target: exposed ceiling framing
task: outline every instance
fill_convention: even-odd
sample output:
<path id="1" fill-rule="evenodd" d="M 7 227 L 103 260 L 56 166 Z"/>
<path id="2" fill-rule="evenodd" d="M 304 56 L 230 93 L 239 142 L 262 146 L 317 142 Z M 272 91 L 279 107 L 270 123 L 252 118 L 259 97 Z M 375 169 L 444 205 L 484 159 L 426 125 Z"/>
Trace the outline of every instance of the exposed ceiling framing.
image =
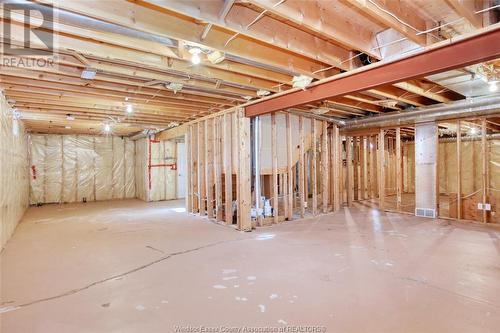
<path id="1" fill-rule="evenodd" d="M 196 1 L 192 0 L 34 1 L 17 0 L 13 2 L 45 10 L 47 5 L 54 5 L 59 18 L 51 28 L 39 27 L 38 33 L 45 36 L 56 35 L 54 67 L 0 66 L 0 86 L 10 102 L 21 114 L 27 126 L 34 131 L 70 133 L 100 133 L 103 122 L 112 122 L 116 133 L 127 135 L 146 129 L 162 129 L 185 122 L 256 99 L 263 93 L 275 94 L 291 89 L 293 76 L 303 75 L 319 80 L 356 69 L 369 62 L 381 61 L 390 44 L 392 56 L 406 50 L 399 44 L 404 40 L 417 48 L 496 23 L 491 14 L 495 9 L 492 1 L 475 1 L 473 6 L 460 1 L 436 0 L 441 6 L 437 13 L 432 7 L 415 9 L 410 0 L 391 1 L 371 0 L 308 1 L 290 0 L 224 0 Z M 303 105 L 299 108 L 305 112 L 326 107 L 327 114 L 342 118 L 358 117 L 458 100 L 464 97 L 429 80 L 419 78 Z M 23 45 L 26 18 L 22 12 L 2 12 L 1 23 L 10 23 L 11 34 L 2 38 L 0 47 Z M 397 38 L 387 41 L 389 45 L 380 45 L 379 33 L 391 30 Z M 201 48 L 201 63 L 197 66 L 191 62 L 190 48 Z M 18 61 L 32 61 L 43 56 L 5 54 Z M 34 27 L 41 25 L 42 14 L 34 10 L 29 20 Z M 82 79 L 82 72 L 85 68 L 95 72 L 94 79 Z M 216 52 L 221 52 L 219 62 L 208 59 Z M 41 41 L 31 41 L 32 48 L 43 48 Z M 133 105 L 133 114 L 124 113 L 128 105 Z M 179 91 L 167 88 L 173 86 L 181 87 Z M 76 120 L 66 120 L 68 114 Z M 464 31 L 463 22 L 469 23 Z"/>

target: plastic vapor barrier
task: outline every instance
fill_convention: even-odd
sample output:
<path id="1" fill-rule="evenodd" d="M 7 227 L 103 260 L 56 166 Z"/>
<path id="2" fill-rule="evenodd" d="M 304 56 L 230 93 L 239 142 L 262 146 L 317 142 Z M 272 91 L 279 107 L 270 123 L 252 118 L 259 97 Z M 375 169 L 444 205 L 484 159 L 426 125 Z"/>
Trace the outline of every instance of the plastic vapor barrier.
<path id="1" fill-rule="evenodd" d="M 4 247 L 24 213 L 28 205 L 29 189 L 27 147 L 25 130 L 21 121 L 14 120 L 12 112 L 3 95 L 0 93 L 0 209 L 0 250 Z"/>
<path id="2" fill-rule="evenodd" d="M 126 138 L 106 136 L 66 135 L 30 135 L 30 152 L 31 183 L 30 204 L 49 203 L 62 203 L 118 199 L 135 198 L 135 142 Z"/>
<path id="3" fill-rule="evenodd" d="M 148 139 L 141 139 L 136 141 L 136 156 L 135 154 L 136 162 L 135 168 L 136 190 L 136 197 L 144 201 L 149 201 L 148 178 L 148 167 L 147 169 L 148 161 Z"/>

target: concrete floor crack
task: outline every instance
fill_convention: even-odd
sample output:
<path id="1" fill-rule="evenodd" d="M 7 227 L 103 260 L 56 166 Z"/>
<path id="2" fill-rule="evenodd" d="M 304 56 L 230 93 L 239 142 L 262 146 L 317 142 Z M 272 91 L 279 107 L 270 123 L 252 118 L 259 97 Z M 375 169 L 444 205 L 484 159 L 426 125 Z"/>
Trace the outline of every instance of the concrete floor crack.
<path id="1" fill-rule="evenodd" d="M 170 253 L 155 260 L 142 265 L 122 273 L 117 274 L 88 284 L 82 287 L 70 290 L 60 294 L 28 302 L 18 305 L 13 305 L 1 308 L 0 309 L 0 314 L 3 313 L 21 309 L 32 305 L 57 299 L 76 294 L 85 290 L 112 280 L 119 279 L 131 274 L 145 269 L 149 267 L 167 260 L 173 257 L 194 252 L 223 244 L 244 240 L 248 240 L 250 238 L 239 238 L 237 239 L 233 239 L 216 242 L 190 249 Z"/>

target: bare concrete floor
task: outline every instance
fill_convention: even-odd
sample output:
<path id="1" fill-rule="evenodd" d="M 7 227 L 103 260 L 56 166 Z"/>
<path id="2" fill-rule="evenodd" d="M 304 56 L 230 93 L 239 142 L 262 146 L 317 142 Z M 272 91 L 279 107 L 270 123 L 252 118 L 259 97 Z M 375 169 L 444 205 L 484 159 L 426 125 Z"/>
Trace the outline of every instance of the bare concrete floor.
<path id="1" fill-rule="evenodd" d="M 316 218 L 289 222 L 245 234 L 182 212 L 181 202 L 147 203 L 136 200 L 30 208 L 1 256 L 1 332 L 175 332 L 177 327 L 277 327 L 303 325 L 325 326 L 327 332 L 500 332 L 500 232 L 493 228 L 431 220 L 396 214 L 382 214 L 363 206 Z"/>

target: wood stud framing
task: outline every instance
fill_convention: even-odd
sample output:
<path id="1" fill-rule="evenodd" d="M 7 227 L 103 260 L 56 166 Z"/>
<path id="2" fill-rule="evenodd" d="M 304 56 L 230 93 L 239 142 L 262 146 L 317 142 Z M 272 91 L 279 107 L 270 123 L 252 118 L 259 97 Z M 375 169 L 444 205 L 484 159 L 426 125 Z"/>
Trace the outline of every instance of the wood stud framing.
<path id="1" fill-rule="evenodd" d="M 213 193 L 214 181 L 213 171 L 214 173 L 213 138 L 213 123 L 214 119 L 212 118 L 204 121 L 205 129 L 205 167 L 206 171 L 205 172 L 206 191 L 207 197 L 206 195 L 207 214 L 209 218 L 214 218 L 214 197 Z"/>
<path id="2" fill-rule="evenodd" d="M 353 138 L 348 136 L 345 141 L 346 149 L 346 164 L 345 171 L 346 169 L 345 180 L 345 186 L 347 202 L 348 207 L 350 207 L 354 198 L 353 175 L 353 155 L 352 150 L 353 150 L 352 146 Z"/>
<path id="3" fill-rule="evenodd" d="M 271 135 L 272 141 L 271 143 L 272 149 L 272 205 L 274 210 L 273 215 L 274 213 L 274 223 L 278 223 L 279 209 L 278 184 L 278 162 L 277 149 L 278 145 L 277 140 L 276 115 L 274 112 L 271 116 Z"/>
<path id="4" fill-rule="evenodd" d="M 237 135 L 239 160 L 238 177 L 238 215 L 238 229 L 244 231 L 250 231 L 252 227 L 250 215 L 251 199 L 250 181 L 251 177 L 250 157 L 251 153 L 250 140 L 250 119 L 245 117 L 243 109 L 237 109 L 237 120 L 238 126 Z"/>
<path id="5" fill-rule="evenodd" d="M 305 214 L 305 188 L 306 184 L 305 173 L 305 154 L 304 147 L 305 143 L 304 132 L 304 117 L 299 115 L 299 175 L 299 196 L 300 204 L 299 202 L 300 211 L 300 215 L 302 219 Z"/>
<path id="6" fill-rule="evenodd" d="M 333 184 L 334 191 L 333 192 L 334 207 L 334 211 L 340 210 L 342 200 L 341 193 L 341 182 L 342 158 L 341 154 L 342 150 L 341 151 L 342 144 L 340 138 L 339 132 L 339 128 L 334 125 L 333 128 L 332 139 L 333 155 L 334 157 L 332 163 L 332 171 L 334 183 Z"/>
<path id="7" fill-rule="evenodd" d="M 311 166 L 310 170 L 311 174 L 310 179 L 312 191 L 312 211 L 313 215 L 317 215 L 317 207 L 318 203 L 317 194 L 317 121 L 314 119 L 311 120 L 312 132 L 312 153 Z"/>
<path id="8" fill-rule="evenodd" d="M 351 208 L 354 202 L 378 197 L 378 208 L 383 211 L 389 203 L 388 197 L 395 196 L 396 210 L 402 211 L 405 182 L 407 145 L 401 140 L 408 130 L 403 127 L 380 129 L 373 135 L 374 131 L 341 137 L 337 126 L 303 116 L 294 116 L 286 112 L 281 129 L 285 131 L 286 167 L 278 164 L 279 146 L 278 135 L 279 131 L 277 114 L 270 115 L 270 138 L 272 171 L 266 171 L 262 177 L 267 184 L 263 192 L 270 199 L 274 214 L 272 219 L 263 219 L 268 223 L 278 223 L 283 219 L 293 219 L 293 191 L 297 186 L 299 202 L 299 215 L 326 213 L 339 210 L 344 201 Z M 236 202 L 236 225 L 239 230 L 251 231 L 252 221 L 250 217 L 251 199 L 251 182 L 250 119 L 245 117 L 242 109 L 215 116 L 203 118 L 188 125 L 185 135 L 188 171 L 188 196 L 186 200 L 188 211 L 233 225 L 233 202 Z M 481 118 L 482 191 L 481 195 L 483 203 L 488 203 L 488 143 L 486 137 L 487 119 Z M 460 121 L 457 121 L 457 160 L 461 160 Z M 298 144 L 292 140 L 292 130 L 298 123 Z M 488 222 L 488 211 L 482 210 L 482 220 Z M 461 192 L 459 179 L 457 197 L 460 202 Z M 457 169 L 459 178 L 461 172 L 459 163 Z M 236 173 L 236 184 L 232 179 Z M 237 151 L 237 156 L 233 156 L 233 151 Z M 236 189 L 236 198 L 232 193 Z"/>
<path id="9" fill-rule="evenodd" d="M 378 187 L 379 207 L 380 211 L 385 209 L 385 136 L 384 130 L 380 129 L 378 137 Z"/>
<path id="10" fill-rule="evenodd" d="M 326 121 L 323 121 L 322 124 L 321 150 L 321 178 L 320 176 L 321 181 L 322 191 L 322 213 L 328 213 L 329 193 L 330 195 L 329 188 L 330 183 L 329 176 L 329 169 L 328 146 L 328 125 Z"/>
<path id="11" fill-rule="evenodd" d="M 232 224 L 233 220 L 232 208 L 233 198 L 232 176 L 233 172 L 232 161 L 232 145 L 231 118 L 232 118 L 231 114 L 225 113 L 223 116 L 223 139 L 222 137 L 224 152 L 224 169 L 225 191 L 225 220 L 226 224 Z"/>
<path id="12" fill-rule="evenodd" d="M 450 0 L 440 0 L 448 6 L 440 6 L 448 18 L 457 15 L 470 23 L 471 27 L 455 29 L 453 22 L 445 22 L 458 33 L 471 33 L 472 37 L 446 43 L 458 45 L 425 45 L 439 41 L 428 34 L 417 34 L 388 13 L 404 18 L 417 29 L 426 30 L 425 20 L 405 5 L 398 6 L 387 0 L 378 6 L 358 0 L 346 0 L 347 7 L 330 6 L 326 3 L 296 5 L 283 1 L 271 4 L 268 0 L 195 2 L 151 0 L 125 2 L 118 8 L 110 1 L 54 1 L 42 0 L 32 6 L 56 4 L 56 11 L 70 11 L 74 16 L 83 15 L 104 24 L 115 24 L 137 32 L 134 36 L 116 33 L 81 22 L 77 25 L 63 19 L 55 23 L 54 28 L 58 35 L 56 68 L 20 68 L 4 66 L 0 69 L 1 84 L 8 98 L 17 100 L 19 110 L 27 115 L 26 124 L 34 130 L 41 130 L 45 124 L 51 132 L 99 134 L 99 126 L 108 116 L 121 117 L 127 101 L 135 106 L 135 113 L 124 117 L 114 130 L 119 134 L 130 135 L 153 125 L 163 128 L 174 122 L 184 123 L 243 104 L 246 96 L 257 97 L 256 91 L 263 89 L 273 93 L 290 90 L 293 76 L 302 74 L 318 79 L 326 79 L 342 71 L 362 72 L 361 63 L 353 54 L 362 53 L 369 55 L 374 62 L 382 59 L 384 53 L 377 36 L 390 28 L 426 48 L 429 54 L 464 44 L 484 45 L 485 59 L 466 51 L 481 48 L 462 46 L 467 59 L 486 60 L 498 57 L 498 50 L 488 37 L 499 32 L 482 27 L 493 23 L 475 14 L 473 5 Z M 348 93 L 331 99 L 332 104 L 348 107 L 349 111 L 331 110 L 332 114 L 342 117 L 361 116 L 368 112 L 379 113 L 386 111 L 371 94 L 416 106 L 422 106 L 461 99 L 459 95 L 411 75 L 403 83 L 387 79 L 374 89 L 369 83 L 364 91 Z M 210 63 L 204 54 L 200 66 L 192 66 L 188 49 L 194 43 L 224 53 L 226 58 L 222 63 Z M 19 12 L 9 16 L 12 25 L 11 35 L 0 44 L 20 45 L 24 42 L 23 27 L 26 17 Z M 80 77 L 82 69 L 87 67 L 98 70 L 94 80 L 85 80 Z M 174 93 L 164 86 L 171 82 L 184 84 L 182 91 Z M 78 117 L 70 130 L 64 129 L 68 112 Z M 263 11 L 253 23 L 256 8 Z M 441 61 L 448 65 L 450 57 L 440 56 Z M 15 56 L 28 61 L 33 56 Z M 345 19 L 348 24 L 331 24 Z M 398 110 L 402 106 L 392 106 L 388 109 Z M 156 39 L 146 38 L 148 34 L 154 35 Z M 436 22 L 442 22 L 429 12 Z M 314 93 L 316 87 L 305 94 Z M 409 70 L 413 66 L 401 66 Z M 371 74 L 369 79 L 379 78 Z M 250 21 L 253 26 L 245 28 Z M 357 31 L 354 36 L 349 29 Z"/>
<path id="13" fill-rule="evenodd" d="M 461 169 L 462 156 L 461 141 L 462 143 L 461 136 L 461 122 L 459 119 L 457 122 L 457 138 L 456 143 L 457 165 L 457 199 L 456 197 L 457 203 L 457 218 L 460 219 L 462 218 L 462 180 L 461 182 L 462 176 L 462 167 Z"/>
<path id="14" fill-rule="evenodd" d="M 203 216 L 207 214 L 208 218 L 223 222 L 229 225 L 233 224 L 233 200 L 238 202 L 236 223 L 238 230 L 250 231 L 252 227 L 250 216 L 251 195 L 250 190 L 250 118 L 245 118 L 242 109 L 234 111 L 219 116 L 201 120 L 188 126 L 186 137 L 188 169 L 188 196 L 187 203 L 192 202 L 187 206 L 189 212 Z M 237 197 L 233 198 L 233 184 L 236 189 Z M 236 184 L 233 183 L 233 172 L 236 173 Z M 233 149 L 239 154 L 233 158 Z M 224 185 L 221 183 L 224 178 Z"/>
<path id="15" fill-rule="evenodd" d="M 402 188 L 403 184 L 402 179 L 402 167 L 401 144 L 401 132 L 400 127 L 396 128 L 396 162 L 396 192 L 397 210 L 401 210 L 402 198 L 402 193 L 403 189 Z"/>
<path id="16" fill-rule="evenodd" d="M 287 153 L 287 171 L 288 177 L 287 189 L 288 187 L 287 196 L 288 215 L 287 217 L 290 221 L 293 217 L 293 213 L 295 196 L 294 193 L 293 180 L 295 177 L 292 171 L 293 156 L 292 135 L 291 120 L 291 116 L 288 112 L 286 115 L 286 131 Z"/>
<path id="17" fill-rule="evenodd" d="M 323 103 L 332 107 L 328 114 L 347 118 L 404 109 L 406 103 L 417 107 L 463 99 L 461 95 L 419 77 L 499 57 L 500 51 L 496 39 L 500 33 L 496 26 L 441 45 L 428 45 L 428 34 L 417 34 L 395 20 L 395 16 L 406 18 L 416 30 L 426 30 L 425 19 L 411 14 L 406 5 L 397 6 L 388 0 L 379 5 L 356 0 L 346 0 L 351 17 L 365 20 L 366 26 L 353 19 L 351 23 L 360 34 L 350 37 L 347 28 L 326 23 L 321 12 L 330 8 L 305 4 L 307 16 L 287 1 L 272 4 L 265 0 L 204 2 L 198 5 L 173 1 L 148 0 L 144 3 L 128 0 L 119 9 L 107 2 L 56 1 L 60 9 L 133 29 L 144 35 L 150 34 L 170 42 L 166 44 L 59 22 L 56 27 L 61 33 L 56 53 L 57 69 L 22 69 L 6 66 L 0 68 L 1 87 L 22 113 L 32 115 L 26 123 L 36 130 L 42 128 L 40 123 L 55 123 L 47 130 L 56 132 L 63 127 L 66 114 L 74 115 L 82 123 L 78 131 L 98 131 L 97 126 L 109 117 L 118 117 L 116 134 L 128 135 L 150 127 L 165 128 L 175 122 L 183 124 L 170 132 L 183 135 L 186 144 L 187 178 L 186 209 L 190 212 L 232 225 L 235 220 L 238 230 L 251 231 L 252 186 L 250 121 L 248 117 L 271 112 L 271 173 L 262 176 L 268 183 L 275 224 L 282 218 L 292 220 L 296 207 L 300 216 L 339 211 L 344 202 L 351 208 L 354 201 L 378 198 L 380 210 L 386 209 L 386 197 L 396 195 L 396 210 L 402 210 L 404 190 L 404 128 L 377 128 L 371 132 L 340 133 L 338 126 L 305 115 L 298 116 L 298 130 L 284 106 L 296 107 L 301 111 L 308 111 Z M 383 58 L 376 35 L 388 27 L 423 47 L 422 51 L 394 61 L 362 67 L 354 52 L 363 52 L 377 61 Z M 487 121 L 481 118 L 481 195 L 483 205 L 490 199 L 488 158 Z M 223 63 L 208 62 L 205 52 L 200 66 L 190 64 L 188 48 L 201 40 L 210 51 L 219 50 L 226 56 Z M 451 0 L 445 0 L 449 8 L 476 28 L 482 28 L 483 22 L 474 11 L 473 5 Z M 462 140 L 459 119 L 456 139 L 458 219 L 462 218 Z M 24 16 L 18 13 L 12 17 L 12 36 L 0 44 L 20 45 Z M 284 92 L 292 87 L 292 80 L 299 73 L 321 80 L 307 89 Z M 262 23 L 241 29 L 256 7 L 262 10 Z M 278 95 L 240 106 L 263 89 Z M 95 79 L 87 80 L 80 77 L 85 67 L 97 70 Z M 183 90 L 172 92 L 166 86 L 170 83 L 183 83 Z M 134 105 L 134 113 L 122 117 L 127 104 Z M 418 65 L 425 56 L 435 59 L 422 68 Z M 277 123 L 277 117 L 285 112 L 286 124 Z M 385 99 L 396 100 L 396 105 L 382 106 Z M 482 46 L 485 56 L 473 51 L 476 45 Z M 483 209 L 482 220 L 487 223 L 489 213 Z M 278 137 L 282 126 L 286 125 L 284 138 Z M 280 154 L 283 138 L 286 145 L 286 153 Z M 19 56 L 15 59 L 32 59 L 32 56 Z M 164 132 L 158 136 L 164 139 L 170 134 Z M 166 18 L 171 22 L 167 28 L 163 23 Z M 44 4 L 53 2 L 42 0 L 35 3 Z M 316 21 L 324 23 L 320 30 Z M 286 155 L 286 167 L 281 159 Z M 439 184 L 436 193 L 439 204 Z"/>
<path id="18" fill-rule="evenodd" d="M 482 117 L 481 120 L 481 154 L 482 174 L 481 172 L 482 178 L 482 219 L 483 223 L 486 223 L 488 218 L 488 213 L 484 206 L 488 203 L 488 193 L 489 189 L 488 182 L 489 175 L 488 174 L 488 167 L 487 163 L 488 159 L 487 153 L 488 154 L 487 146 L 488 144 L 486 136 L 487 133 L 486 118 Z"/>

